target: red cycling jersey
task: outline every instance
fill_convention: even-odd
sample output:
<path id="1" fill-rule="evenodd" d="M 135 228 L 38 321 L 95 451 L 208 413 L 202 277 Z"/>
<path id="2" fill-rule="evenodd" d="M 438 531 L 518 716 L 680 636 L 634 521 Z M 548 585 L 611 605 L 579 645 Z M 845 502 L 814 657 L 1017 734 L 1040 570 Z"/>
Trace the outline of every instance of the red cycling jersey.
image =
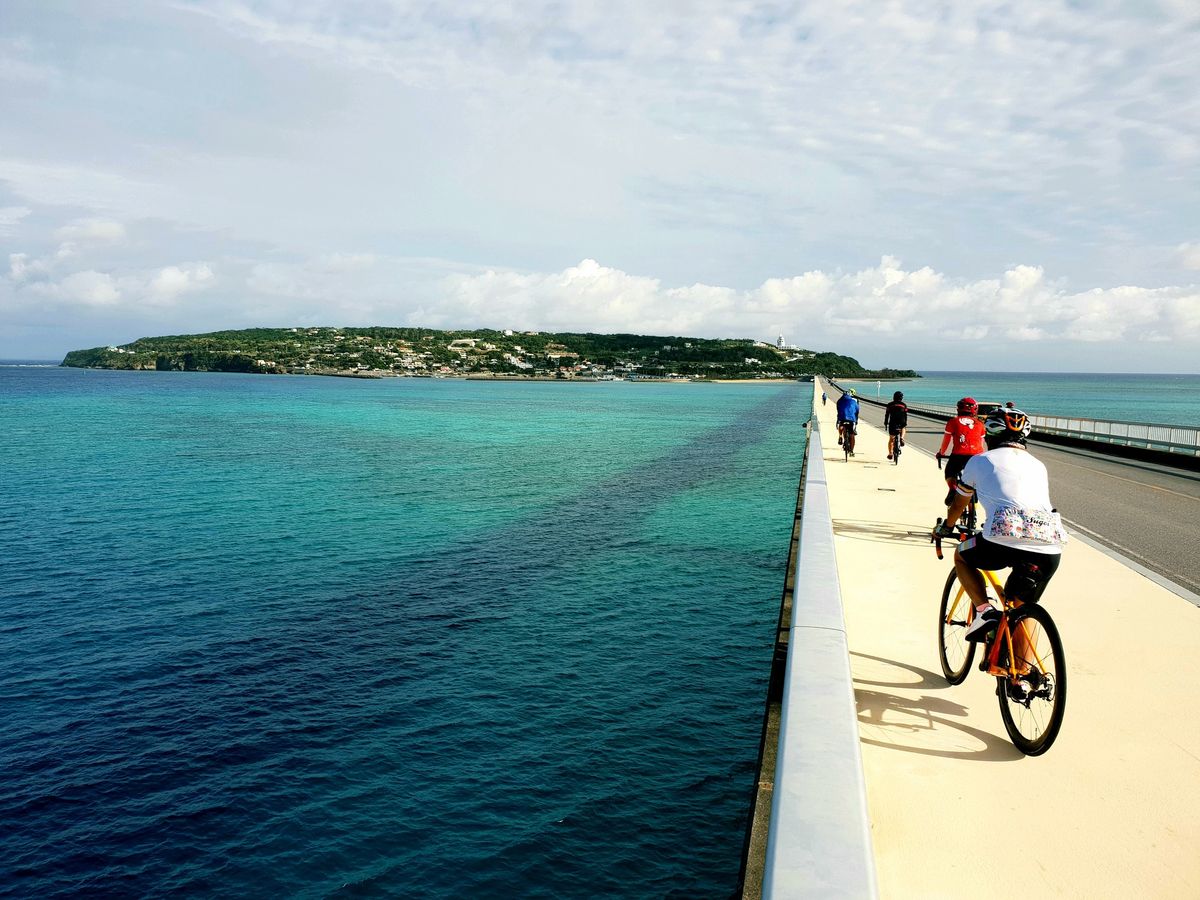
<path id="1" fill-rule="evenodd" d="M 953 418 L 947 423 L 939 455 L 945 456 L 948 452 L 954 455 L 975 455 L 986 451 L 983 424 L 973 416 L 961 415 Z"/>

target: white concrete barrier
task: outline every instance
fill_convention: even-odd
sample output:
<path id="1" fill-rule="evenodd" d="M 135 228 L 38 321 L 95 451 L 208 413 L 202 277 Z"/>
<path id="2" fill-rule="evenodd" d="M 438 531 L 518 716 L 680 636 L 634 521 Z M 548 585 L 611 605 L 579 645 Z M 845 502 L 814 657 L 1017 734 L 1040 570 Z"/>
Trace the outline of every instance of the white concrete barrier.
<path id="1" fill-rule="evenodd" d="M 779 746 L 763 883 L 763 898 L 876 898 L 877 888 L 859 740 L 858 722 L 841 598 L 819 424 L 814 415 L 806 451 L 808 461 L 794 583 L 795 587 L 782 705 Z"/>

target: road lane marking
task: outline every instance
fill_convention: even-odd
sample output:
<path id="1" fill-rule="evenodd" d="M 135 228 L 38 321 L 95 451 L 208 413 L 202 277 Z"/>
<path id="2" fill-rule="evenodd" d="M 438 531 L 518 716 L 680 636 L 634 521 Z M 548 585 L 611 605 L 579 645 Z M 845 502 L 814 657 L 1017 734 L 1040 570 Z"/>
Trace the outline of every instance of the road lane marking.
<path id="1" fill-rule="evenodd" d="M 1153 490 L 1190 500 L 1200 502 L 1200 497 L 1190 495 L 1137 480 L 1111 474 L 1101 470 L 1057 459 L 1054 463 L 1082 469 L 1090 473 L 1100 474 L 1104 476 Z"/>
<path id="2" fill-rule="evenodd" d="M 1064 518 L 1063 520 L 1081 541 L 1099 550 L 1172 592 L 1196 606 L 1200 607 L 1200 595 L 1148 566 L 1155 565 L 1154 561 L 1079 524 Z M 1181 579 L 1186 584 L 1200 588 L 1187 579 Z"/>

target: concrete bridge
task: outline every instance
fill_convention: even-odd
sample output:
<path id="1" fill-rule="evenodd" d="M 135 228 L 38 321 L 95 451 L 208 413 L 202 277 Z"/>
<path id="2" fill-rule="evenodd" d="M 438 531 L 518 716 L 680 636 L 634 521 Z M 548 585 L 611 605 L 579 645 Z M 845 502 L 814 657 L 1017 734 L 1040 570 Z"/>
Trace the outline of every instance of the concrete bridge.
<path id="1" fill-rule="evenodd" d="M 832 780 L 848 758 L 860 753 L 869 840 L 859 842 L 853 821 L 861 799 L 847 796 L 836 811 L 816 791 L 790 783 L 813 777 L 821 761 L 775 768 L 765 897 L 880 896 L 886 898 L 953 898 L 982 893 L 1021 897 L 1200 898 L 1200 612 L 1188 591 L 1094 540 L 1073 539 L 1043 600 L 1063 635 L 1070 680 L 1065 722 L 1055 745 L 1043 756 L 1027 759 L 1010 744 L 999 716 L 994 680 L 974 670 L 962 685 L 949 687 L 939 671 L 936 629 L 938 603 L 950 560 L 938 561 L 927 538 L 946 489 L 929 454 L 911 440 L 898 467 L 886 460 L 886 435 L 863 422 L 854 458 L 846 462 L 836 441 L 834 396 L 823 408 L 819 380 L 814 386 L 820 455 L 836 571 L 827 580 L 839 585 L 852 694 L 844 712 L 857 725 L 857 746 L 837 748 L 808 740 L 805 755 L 826 755 Z M 842 880 L 793 862 L 829 840 L 835 847 L 851 845 Z M 790 652 L 788 704 L 811 703 L 804 686 L 825 691 Z M 794 710 L 795 725 L 777 747 L 782 761 L 804 736 Z M 1069 520 L 1073 509 L 1057 495 L 1052 470 L 1051 495 Z M 816 576 L 801 562 L 796 584 Z M 1194 534 L 1200 519 L 1191 508 L 1186 525 Z M 1154 508 L 1154 491 L 1146 490 L 1143 505 Z M 806 795 L 826 809 L 805 809 Z M 802 637 L 801 624 L 790 633 L 793 644 Z M 852 777 L 838 790 L 853 793 Z"/>

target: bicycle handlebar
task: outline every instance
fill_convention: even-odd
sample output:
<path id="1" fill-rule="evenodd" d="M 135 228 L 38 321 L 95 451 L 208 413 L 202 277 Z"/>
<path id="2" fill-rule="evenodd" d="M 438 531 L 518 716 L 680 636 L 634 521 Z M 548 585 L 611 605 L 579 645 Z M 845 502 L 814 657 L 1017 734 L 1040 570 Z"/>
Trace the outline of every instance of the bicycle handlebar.
<path id="1" fill-rule="evenodd" d="M 935 521 L 935 526 L 931 534 L 930 541 L 935 544 L 935 549 L 939 560 L 943 559 L 942 546 L 942 540 L 948 538 L 957 538 L 960 542 L 980 532 L 977 530 L 971 531 L 968 526 L 961 523 L 948 527 L 950 533 L 944 535 L 938 532 L 941 527 L 948 522 L 939 516 Z"/>

